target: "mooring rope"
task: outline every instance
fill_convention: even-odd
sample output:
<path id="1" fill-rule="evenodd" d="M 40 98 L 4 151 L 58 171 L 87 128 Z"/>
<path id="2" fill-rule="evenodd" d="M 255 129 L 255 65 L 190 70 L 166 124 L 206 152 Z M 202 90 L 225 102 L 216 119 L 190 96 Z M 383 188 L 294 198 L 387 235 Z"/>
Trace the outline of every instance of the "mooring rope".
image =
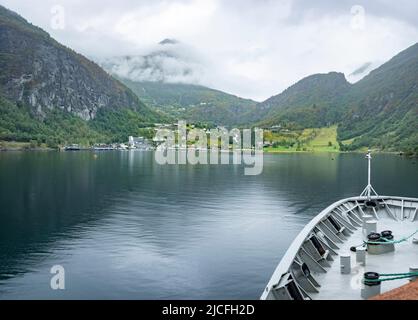
<path id="1" fill-rule="evenodd" d="M 371 282 L 369 283 L 377 282 L 381 282 L 388 281 L 397 280 L 415 277 L 418 277 L 418 272 L 407 272 L 409 273 L 405 273 L 385 274 L 379 274 L 379 278 L 377 279 L 364 279 L 365 282 Z M 381 279 L 380 276 L 386 277 L 390 277 L 388 278 Z"/>
<path id="2" fill-rule="evenodd" d="M 417 229 L 414 233 L 406 237 L 402 238 L 398 240 L 391 240 L 385 239 L 384 237 L 380 238 L 384 241 L 366 241 L 363 243 L 368 244 L 395 244 L 404 242 L 408 240 L 417 234 L 418 234 L 418 230 Z"/>

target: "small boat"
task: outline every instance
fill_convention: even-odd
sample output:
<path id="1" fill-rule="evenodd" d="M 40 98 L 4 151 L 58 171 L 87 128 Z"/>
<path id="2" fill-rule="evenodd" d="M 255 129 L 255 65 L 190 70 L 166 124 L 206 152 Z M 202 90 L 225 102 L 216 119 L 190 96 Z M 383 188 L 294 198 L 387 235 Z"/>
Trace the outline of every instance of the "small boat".
<path id="1" fill-rule="evenodd" d="M 92 150 L 95 151 L 111 151 L 116 149 L 112 146 L 108 145 L 103 145 L 103 144 L 101 145 L 97 145 L 92 147 Z"/>
<path id="2" fill-rule="evenodd" d="M 370 150 L 366 156 L 368 160 L 368 184 L 360 196 L 343 199 L 331 205 L 316 216 L 300 233 L 294 240 L 281 260 L 261 296 L 261 300 L 356 300 L 373 298 L 385 293 L 390 294 L 394 290 L 418 279 L 418 199 L 398 196 L 379 196 L 371 184 L 371 155 Z"/>
<path id="3" fill-rule="evenodd" d="M 64 150 L 67 151 L 80 151 L 81 149 L 81 147 L 79 145 L 75 144 L 72 145 L 64 147 Z"/>

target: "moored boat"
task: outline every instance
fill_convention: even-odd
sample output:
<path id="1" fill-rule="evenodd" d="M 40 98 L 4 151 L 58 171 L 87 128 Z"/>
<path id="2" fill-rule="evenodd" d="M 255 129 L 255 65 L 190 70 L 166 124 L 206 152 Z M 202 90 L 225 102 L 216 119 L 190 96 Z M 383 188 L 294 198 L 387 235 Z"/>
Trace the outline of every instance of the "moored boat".
<path id="1" fill-rule="evenodd" d="M 67 146 L 64 147 L 65 152 L 66 151 L 80 151 L 81 149 L 81 147 L 79 145 L 75 144 Z"/>

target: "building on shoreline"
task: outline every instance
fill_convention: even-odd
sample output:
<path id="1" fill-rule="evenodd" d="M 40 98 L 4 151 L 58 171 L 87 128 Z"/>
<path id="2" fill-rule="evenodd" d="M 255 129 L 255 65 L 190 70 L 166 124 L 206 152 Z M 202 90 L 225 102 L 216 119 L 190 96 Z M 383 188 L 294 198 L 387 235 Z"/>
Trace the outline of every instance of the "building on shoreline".
<path id="1" fill-rule="evenodd" d="M 146 138 L 142 137 L 137 137 L 129 136 L 128 145 L 130 149 L 150 150 L 154 149 L 153 148 L 153 147 Z"/>

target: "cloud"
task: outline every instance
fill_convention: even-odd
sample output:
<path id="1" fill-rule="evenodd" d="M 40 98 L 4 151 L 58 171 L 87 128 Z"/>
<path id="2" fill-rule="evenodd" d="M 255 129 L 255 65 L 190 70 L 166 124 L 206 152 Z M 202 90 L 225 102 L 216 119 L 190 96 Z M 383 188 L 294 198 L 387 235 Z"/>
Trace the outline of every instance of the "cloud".
<path id="1" fill-rule="evenodd" d="M 262 100 L 278 93 L 305 76 L 317 72 L 339 71 L 349 75 L 369 61 L 374 67 L 379 65 L 400 51 L 418 41 L 418 21 L 414 15 L 418 10 L 418 2 L 399 0 L 395 4 L 390 0 L 362 1 L 255 0 L 122 0 L 116 1 L 100 0 L 46 0 L 35 2 L 24 0 L 0 0 L 2 4 L 21 14 L 29 20 L 45 29 L 59 41 L 88 56 L 101 61 L 107 57 L 131 55 L 136 56 L 145 56 L 155 51 L 156 44 L 166 38 L 179 39 L 184 46 L 177 53 L 177 59 L 156 56 L 150 60 L 152 64 L 167 68 L 163 73 L 154 73 L 148 68 L 149 74 L 139 72 L 134 76 L 141 78 L 169 79 L 168 81 L 188 81 L 205 85 L 245 97 Z M 51 29 L 51 8 L 58 3 L 65 9 L 66 27 L 63 31 Z M 348 76 L 349 80 L 355 81 L 360 78 Z"/>
<path id="2" fill-rule="evenodd" d="M 208 64 L 202 59 L 202 55 L 198 53 L 192 48 L 174 39 L 165 39 L 157 45 L 150 48 L 149 51 L 140 55 L 133 55 L 110 57 L 103 59 L 99 59 L 99 64 L 103 66 L 107 71 L 122 78 L 129 79 L 133 81 L 146 81 L 174 83 L 182 83 L 205 84 L 205 76 L 210 72 L 206 68 Z"/>

